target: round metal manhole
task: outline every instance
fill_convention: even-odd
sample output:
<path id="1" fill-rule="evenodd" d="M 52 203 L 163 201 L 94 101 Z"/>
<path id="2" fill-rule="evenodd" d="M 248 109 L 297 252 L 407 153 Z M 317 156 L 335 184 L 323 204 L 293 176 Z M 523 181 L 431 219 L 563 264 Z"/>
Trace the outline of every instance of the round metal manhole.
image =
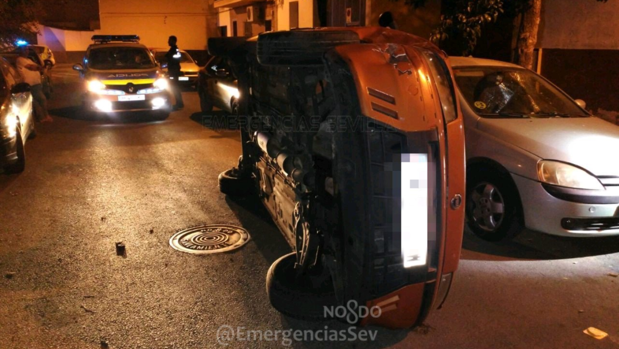
<path id="1" fill-rule="evenodd" d="M 230 225 L 203 225 L 182 230 L 173 235 L 170 239 L 170 246 L 179 251 L 195 254 L 208 254 L 232 251 L 241 247 L 250 240 L 250 234 L 243 228 Z"/>

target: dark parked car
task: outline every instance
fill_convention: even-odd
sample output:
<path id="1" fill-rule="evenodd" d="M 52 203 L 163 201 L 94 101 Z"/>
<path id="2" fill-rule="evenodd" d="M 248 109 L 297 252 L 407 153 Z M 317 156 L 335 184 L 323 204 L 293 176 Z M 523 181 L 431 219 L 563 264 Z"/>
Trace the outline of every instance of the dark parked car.
<path id="1" fill-rule="evenodd" d="M 0 58 L 0 101 L 1 105 L 0 112 L 0 167 L 9 173 L 18 173 L 23 171 L 25 167 L 25 143 L 26 139 L 35 134 L 34 121 L 32 114 L 32 98 L 30 94 L 30 86 L 22 81 L 21 76 L 11 64 L 4 58 Z"/>
<path id="2" fill-rule="evenodd" d="M 200 99 L 201 110 L 205 113 L 211 112 L 214 106 L 228 112 L 234 112 L 240 95 L 237 85 L 237 79 L 230 67 L 229 58 L 215 56 L 209 60 L 205 67 L 200 70 L 197 89 Z"/>

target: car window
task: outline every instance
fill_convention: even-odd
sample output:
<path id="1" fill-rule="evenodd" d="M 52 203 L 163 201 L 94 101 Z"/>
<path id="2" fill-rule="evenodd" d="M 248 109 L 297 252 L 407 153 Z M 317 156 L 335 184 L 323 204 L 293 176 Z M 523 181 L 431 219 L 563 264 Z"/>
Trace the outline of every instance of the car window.
<path id="1" fill-rule="evenodd" d="M 156 60 L 160 63 L 167 63 L 166 54 L 168 52 L 158 51 L 155 54 Z M 181 58 L 180 63 L 195 63 L 191 56 L 187 53 L 185 52 L 181 52 Z"/>
<path id="2" fill-rule="evenodd" d="M 8 84 L 9 88 L 13 86 L 18 82 L 15 80 L 21 80 L 21 75 L 17 72 L 15 68 L 5 60 L 0 60 L 0 64 L 2 72 L 3 78 L 5 80 L 5 84 Z"/>
<path id="3" fill-rule="evenodd" d="M 88 67 L 94 69 L 106 70 L 125 69 L 147 69 L 156 67 L 156 65 L 146 48 L 134 47 L 99 47 L 91 49 L 88 59 Z"/>
<path id="4" fill-rule="evenodd" d="M 224 69 L 230 72 L 230 68 L 227 59 L 225 59 L 221 57 L 215 57 L 208 63 L 207 67 L 207 71 L 210 73 L 214 74 L 220 69 Z"/>
<path id="5" fill-rule="evenodd" d="M 181 62 L 179 63 L 195 63 L 194 61 L 189 54 L 185 52 L 181 52 Z"/>
<path id="6" fill-rule="evenodd" d="M 10 79 L 11 77 L 14 81 L 14 83 L 17 83 L 22 82 L 22 78 L 21 74 L 17 71 L 17 69 L 10 64 L 8 64 L 8 74 Z"/>
<path id="7" fill-rule="evenodd" d="M 4 73 L 1 69 L 0 71 L 0 98 L 3 100 L 9 93 L 9 89 L 7 83 L 6 79 L 5 81 Z"/>
<path id="8" fill-rule="evenodd" d="M 588 116 L 577 106 L 575 102 L 540 76 L 529 70 L 517 68 L 484 66 L 458 68 L 454 69 L 457 84 L 467 104 L 478 114 L 483 117 L 516 117 L 531 116 L 536 117 L 571 116 L 575 117 Z"/>
<path id="9" fill-rule="evenodd" d="M 155 59 L 160 63 L 167 63 L 167 61 L 165 57 L 166 53 L 166 52 L 161 51 L 157 51 L 156 53 L 155 51 Z"/>
<path id="10" fill-rule="evenodd" d="M 34 50 L 37 54 L 41 54 L 43 53 L 45 48 L 42 46 L 31 46 L 29 47 L 33 49 L 31 50 Z"/>

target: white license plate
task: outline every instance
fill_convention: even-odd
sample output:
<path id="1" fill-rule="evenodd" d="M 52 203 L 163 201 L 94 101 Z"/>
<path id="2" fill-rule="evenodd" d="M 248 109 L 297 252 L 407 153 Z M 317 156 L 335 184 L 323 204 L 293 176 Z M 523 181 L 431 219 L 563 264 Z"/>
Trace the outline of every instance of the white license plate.
<path id="1" fill-rule="evenodd" d="M 189 79 L 189 77 L 179 77 L 178 80 L 181 81 L 188 81 Z"/>
<path id="2" fill-rule="evenodd" d="M 118 101 L 136 101 L 145 100 L 145 95 L 120 95 L 122 96 L 118 96 Z"/>
<path id="3" fill-rule="evenodd" d="M 406 268 L 425 265 L 427 257 L 428 227 L 428 154 L 401 154 L 401 197 L 402 201 L 401 212 L 401 250 L 404 261 L 404 267 Z"/>

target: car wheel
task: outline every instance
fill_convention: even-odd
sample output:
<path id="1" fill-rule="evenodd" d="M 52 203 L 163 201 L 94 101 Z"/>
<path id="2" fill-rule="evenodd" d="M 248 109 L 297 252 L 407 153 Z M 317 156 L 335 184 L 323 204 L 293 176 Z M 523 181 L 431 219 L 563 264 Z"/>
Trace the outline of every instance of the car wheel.
<path id="1" fill-rule="evenodd" d="M 314 276 L 306 273 L 299 273 L 295 267 L 296 261 L 296 254 L 294 252 L 283 256 L 274 262 L 268 270 L 266 280 L 266 288 L 268 297 L 271 304 L 274 308 L 285 315 L 298 319 L 305 320 L 325 320 L 325 307 L 334 307 L 338 305 L 334 291 L 333 283 L 330 278 L 325 278 L 321 275 Z"/>
<path id="2" fill-rule="evenodd" d="M 211 113 L 213 109 L 213 104 L 209 97 L 207 95 L 205 91 L 199 90 L 200 105 L 202 113 Z"/>
<path id="3" fill-rule="evenodd" d="M 254 190 L 254 184 L 252 178 L 248 175 L 242 174 L 237 168 L 232 168 L 221 173 L 218 178 L 219 186 L 221 192 L 228 195 L 235 196 L 243 196 L 252 194 Z"/>
<path id="4" fill-rule="evenodd" d="M 485 240 L 492 241 L 498 241 L 514 237 L 521 231 L 523 224 L 522 211 L 519 196 L 515 185 L 506 177 L 494 171 L 476 171 L 468 175 L 467 188 L 467 200 L 466 213 L 468 226 L 476 235 Z"/>
<path id="5" fill-rule="evenodd" d="M 351 44 L 360 42 L 359 36 L 355 32 L 339 30 L 340 31 L 298 31 L 276 32 L 259 35 L 257 46 L 257 53 L 258 61 L 264 65 L 283 65 L 287 66 L 302 65 L 321 65 L 324 53 L 340 45 Z"/>
<path id="6" fill-rule="evenodd" d="M 37 134 L 37 131 L 36 126 L 34 120 L 31 120 L 31 127 L 29 135 L 28 134 L 28 139 L 32 139 L 36 138 Z"/>
<path id="7" fill-rule="evenodd" d="M 16 145 L 17 158 L 18 158 L 16 162 L 12 164 L 5 167 L 5 171 L 10 174 L 15 174 L 23 172 L 25 168 L 25 161 L 26 163 L 25 154 L 25 149 L 21 133 L 18 130 L 17 134 Z"/>

